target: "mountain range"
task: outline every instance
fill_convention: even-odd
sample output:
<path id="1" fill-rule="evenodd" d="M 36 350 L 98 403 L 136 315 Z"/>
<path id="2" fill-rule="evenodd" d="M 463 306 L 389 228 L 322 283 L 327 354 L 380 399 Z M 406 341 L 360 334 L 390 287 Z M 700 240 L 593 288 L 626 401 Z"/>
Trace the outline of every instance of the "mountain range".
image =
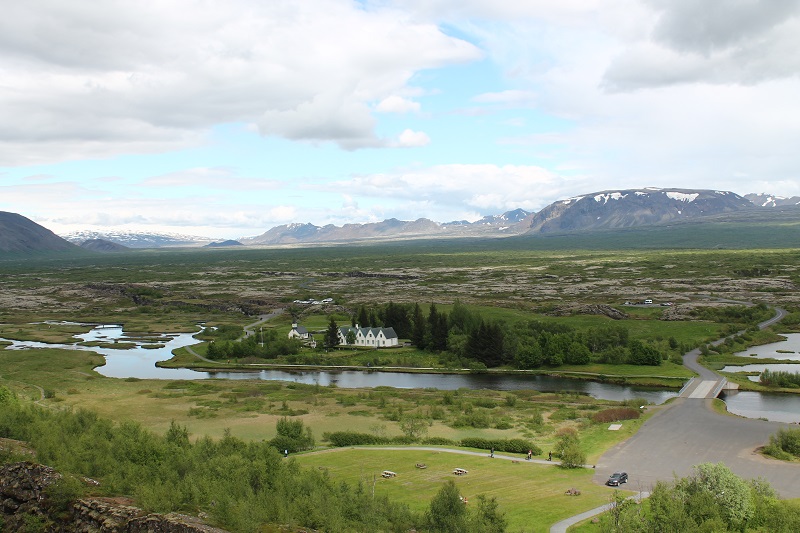
<path id="1" fill-rule="evenodd" d="M 788 198 L 764 194 L 738 195 L 728 191 L 645 188 L 598 192 L 557 201 L 535 213 L 517 209 L 498 215 L 486 216 L 476 222 L 458 221 L 439 223 L 423 218 L 412 221 L 390 219 L 373 223 L 317 226 L 309 223 L 298 223 L 276 226 L 257 236 L 219 243 L 203 237 L 149 233 L 121 232 L 77 232 L 61 237 L 18 214 L 0 212 L 0 252 L 22 254 L 40 251 L 124 251 L 128 248 L 264 246 L 285 246 L 324 243 L 333 244 L 469 237 L 484 238 L 520 235 L 549 235 L 582 233 L 707 220 L 716 215 L 730 214 L 740 216 L 767 208 L 790 208 L 800 205 L 800 197 Z M 72 243 L 84 245 L 82 249 Z"/>

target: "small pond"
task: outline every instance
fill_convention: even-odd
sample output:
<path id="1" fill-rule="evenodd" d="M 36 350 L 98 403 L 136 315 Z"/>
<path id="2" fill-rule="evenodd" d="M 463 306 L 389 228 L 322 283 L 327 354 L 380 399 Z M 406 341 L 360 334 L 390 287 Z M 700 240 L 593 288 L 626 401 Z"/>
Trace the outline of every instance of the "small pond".
<path id="1" fill-rule="evenodd" d="M 720 396 L 725 402 L 729 411 L 738 415 L 750 418 L 762 418 L 773 421 L 792 423 L 800 423 L 800 395 L 776 393 L 769 393 L 746 391 L 723 391 Z"/>
<path id="2" fill-rule="evenodd" d="M 790 334 L 782 334 L 787 340 L 774 343 L 751 347 L 744 351 L 733 354 L 744 357 L 751 357 L 755 359 L 771 358 L 800 361 L 800 333 L 794 333 Z"/>

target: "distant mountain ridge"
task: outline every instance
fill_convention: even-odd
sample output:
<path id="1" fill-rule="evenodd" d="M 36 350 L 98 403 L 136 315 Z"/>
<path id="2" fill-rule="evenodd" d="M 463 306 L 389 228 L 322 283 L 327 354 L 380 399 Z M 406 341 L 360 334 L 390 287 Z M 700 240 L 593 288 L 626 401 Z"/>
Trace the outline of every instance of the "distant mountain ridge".
<path id="1" fill-rule="evenodd" d="M 347 242 L 367 240 L 404 239 L 422 238 L 499 235 L 510 227 L 521 224 L 530 214 L 520 208 L 497 216 L 487 216 L 476 222 L 459 221 L 447 223 L 439 223 L 423 218 L 412 221 L 401 221 L 394 218 L 375 223 L 357 224 L 346 224 L 340 227 L 331 224 L 320 227 L 309 223 L 301 224 L 294 223 L 274 227 L 261 235 L 239 240 L 246 245 L 282 245 L 304 243 Z M 513 231 L 505 234 L 514 234 L 520 231 Z"/>
<path id="2" fill-rule="evenodd" d="M 762 207 L 774 207 L 790 205 L 800 205 L 800 196 L 794 196 L 789 198 L 762 193 L 756 194 L 753 193 L 743 196 L 757 206 Z"/>
<path id="3" fill-rule="evenodd" d="M 238 246 L 287 246 L 320 243 L 338 244 L 360 242 L 377 242 L 397 240 L 451 238 L 465 237 L 484 238 L 529 234 L 533 235 L 619 229 L 692 220 L 719 214 L 743 212 L 750 209 L 800 206 L 800 197 L 786 197 L 764 194 L 749 194 L 743 197 L 728 191 L 668 188 L 644 188 L 601 191 L 556 201 L 538 212 L 515 209 L 499 215 L 488 215 L 474 222 L 464 220 L 441 223 L 424 218 L 411 221 L 402 221 L 394 218 L 372 223 L 316 226 L 310 223 L 293 223 L 273 227 L 262 234 L 224 243 L 214 243 L 211 238 L 171 234 L 113 231 L 86 231 L 69 233 L 65 238 L 78 244 L 91 239 L 101 239 L 132 248 L 190 247 L 206 246 L 215 247 Z"/>
<path id="4" fill-rule="evenodd" d="M 226 241 L 215 242 L 209 243 L 203 247 L 210 248 L 220 248 L 233 247 L 244 246 L 241 242 L 234 240 L 224 240 Z"/>
<path id="5" fill-rule="evenodd" d="M 81 248 L 96 252 L 108 253 L 115 252 L 121 252 L 128 251 L 130 248 L 114 242 L 103 239 L 89 239 L 80 244 Z"/>
<path id="6" fill-rule="evenodd" d="M 674 189 L 647 188 L 606 191 L 598 192 L 558 201 L 543 209 L 531 217 L 528 233 L 546 233 L 594 230 L 599 229 L 615 229 L 664 223 L 679 219 L 686 219 L 712 215 L 753 208 L 753 203 L 743 197 L 727 191 Z"/>

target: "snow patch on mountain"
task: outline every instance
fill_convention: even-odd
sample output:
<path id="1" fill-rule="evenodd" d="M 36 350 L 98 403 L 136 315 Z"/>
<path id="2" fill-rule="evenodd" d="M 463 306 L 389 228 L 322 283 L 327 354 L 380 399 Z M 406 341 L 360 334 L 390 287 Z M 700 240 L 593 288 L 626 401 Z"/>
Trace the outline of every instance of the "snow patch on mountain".
<path id="1" fill-rule="evenodd" d="M 699 194 L 697 193 L 693 193 L 689 194 L 680 192 L 673 191 L 669 191 L 665 193 L 669 198 L 677 201 L 687 202 L 692 202 L 698 198 Z M 717 194 L 721 194 L 718 191 Z"/>

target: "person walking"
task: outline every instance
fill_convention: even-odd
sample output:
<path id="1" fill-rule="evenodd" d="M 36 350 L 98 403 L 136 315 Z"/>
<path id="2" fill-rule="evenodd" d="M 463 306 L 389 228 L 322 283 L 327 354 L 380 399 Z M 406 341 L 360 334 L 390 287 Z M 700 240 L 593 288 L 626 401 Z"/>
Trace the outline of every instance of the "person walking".
<path id="1" fill-rule="evenodd" d="M 490 452 L 490 458 L 493 458 L 494 456 L 494 447 L 491 447 Z"/>
<path id="2" fill-rule="evenodd" d="M 288 449 L 285 449 L 284 452 L 284 457 L 287 458 L 288 456 Z"/>
<path id="3" fill-rule="evenodd" d="M 552 461 L 552 451 L 549 451 L 548 454 L 548 461 Z"/>
<path id="4" fill-rule="evenodd" d="M 529 460 L 529 462 L 532 458 L 532 451 L 530 448 L 527 454 L 527 460 Z"/>

